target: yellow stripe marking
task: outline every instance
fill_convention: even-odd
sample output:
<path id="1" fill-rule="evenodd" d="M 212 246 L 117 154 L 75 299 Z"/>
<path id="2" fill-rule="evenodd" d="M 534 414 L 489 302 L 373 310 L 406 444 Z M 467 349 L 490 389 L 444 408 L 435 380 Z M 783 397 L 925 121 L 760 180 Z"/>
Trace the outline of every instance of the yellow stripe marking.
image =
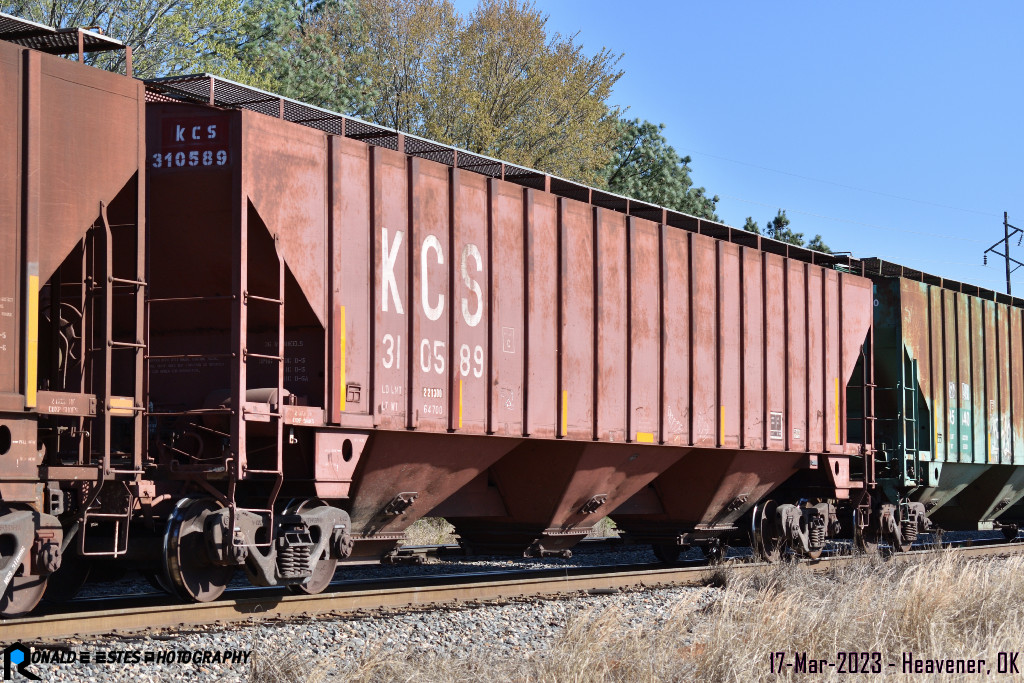
<path id="1" fill-rule="evenodd" d="M 720 430 L 719 445 L 724 447 L 725 443 L 725 407 L 723 404 L 720 408 Z"/>
<path id="2" fill-rule="evenodd" d="M 637 432 L 636 437 L 636 441 L 639 443 L 654 443 L 654 437 L 653 433 L 641 432 Z"/>
<path id="3" fill-rule="evenodd" d="M 346 327 L 345 306 L 339 306 L 339 312 L 338 321 L 340 333 L 339 336 L 339 408 L 341 412 L 345 412 L 347 407 L 346 368 Z"/>
<path id="4" fill-rule="evenodd" d="M 838 377 L 834 378 L 834 393 L 835 399 L 834 403 L 835 423 L 835 443 L 840 445 L 841 441 L 840 420 L 839 382 Z"/>
<path id="5" fill-rule="evenodd" d="M 26 351 L 26 385 L 25 389 L 26 405 L 29 409 L 37 406 L 38 340 L 39 275 L 30 275 L 28 279 L 28 309 Z"/>
<path id="6" fill-rule="evenodd" d="M 568 391 L 563 389 L 562 396 L 561 428 L 562 436 L 568 436 Z"/>
<path id="7" fill-rule="evenodd" d="M 459 395 L 458 418 L 458 428 L 461 429 L 463 425 L 463 380 L 459 379 Z"/>

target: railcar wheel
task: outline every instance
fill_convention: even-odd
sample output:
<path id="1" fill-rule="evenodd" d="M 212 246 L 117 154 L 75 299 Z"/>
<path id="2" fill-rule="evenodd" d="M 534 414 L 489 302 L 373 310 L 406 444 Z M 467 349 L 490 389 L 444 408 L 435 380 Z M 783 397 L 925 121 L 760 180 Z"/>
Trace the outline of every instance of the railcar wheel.
<path id="1" fill-rule="evenodd" d="M 1011 541 L 1016 539 L 1018 535 L 1019 530 L 1017 524 L 1011 524 L 1000 527 L 1005 539 Z"/>
<path id="2" fill-rule="evenodd" d="M 0 601 L 0 617 L 9 618 L 25 615 L 37 606 L 46 590 L 48 577 L 29 575 L 14 577 Z"/>
<path id="3" fill-rule="evenodd" d="M 158 591 L 173 595 L 177 593 L 169 586 L 165 571 L 159 569 L 154 570 L 144 570 L 140 572 L 152 588 Z"/>
<path id="4" fill-rule="evenodd" d="M 205 536 L 205 522 L 210 512 L 221 508 L 220 504 L 211 498 L 183 498 L 176 506 L 168 521 L 163 543 L 166 578 L 175 595 L 186 601 L 208 602 L 216 599 L 222 595 L 234 572 L 234 566 L 220 566 L 213 564 L 207 551 Z"/>
<path id="5" fill-rule="evenodd" d="M 673 564 L 677 562 L 682 549 L 677 543 L 656 543 L 651 546 L 657 560 L 665 564 Z"/>
<path id="6" fill-rule="evenodd" d="M 0 616 L 7 618 L 22 616 L 35 608 L 42 598 L 47 586 L 47 576 L 16 574 L 20 571 L 28 571 L 30 566 L 29 554 L 32 550 L 19 547 L 19 543 L 13 534 L 4 534 L 0 539 L 0 575 L 14 574 L 0 600 Z"/>
<path id="7" fill-rule="evenodd" d="M 853 527 L 855 546 L 862 552 L 870 554 L 877 554 L 879 551 L 878 532 L 872 527 L 870 519 L 864 521 L 863 514 L 858 507 L 853 509 Z M 862 526 L 863 521 L 867 523 Z"/>
<path id="8" fill-rule="evenodd" d="M 306 582 L 301 584 L 289 584 L 288 589 L 292 592 L 298 594 L 308 594 L 312 595 L 321 593 L 332 581 L 338 565 L 338 560 L 325 556 L 317 561 L 314 565 L 312 574 Z"/>
<path id="9" fill-rule="evenodd" d="M 307 581 L 301 584 L 289 584 L 288 589 L 291 593 L 312 595 L 321 593 L 331 582 L 337 569 L 339 560 L 330 556 L 330 549 L 328 544 L 324 549 L 321 557 L 314 562 L 312 574 Z M 326 504 L 316 499 L 307 499 L 296 505 L 289 504 L 285 509 L 285 514 L 297 514 Z"/>
<path id="10" fill-rule="evenodd" d="M 768 563 L 772 563 L 780 561 L 784 549 L 782 539 L 775 532 L 775 516 L 777 504 L 773 500 L 768 500 L 755 506 L 752 516 L 751 533 L 752 550 L 756 558 Z"/>

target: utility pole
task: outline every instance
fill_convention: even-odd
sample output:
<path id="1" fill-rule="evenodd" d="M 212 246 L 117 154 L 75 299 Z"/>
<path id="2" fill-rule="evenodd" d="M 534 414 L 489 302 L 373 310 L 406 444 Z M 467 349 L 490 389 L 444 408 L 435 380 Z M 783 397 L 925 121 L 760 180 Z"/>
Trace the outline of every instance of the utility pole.
<path id="1" fill-rule="evenodd" d="M 1018 246 L 1020 246 L 1020 241 L 1024 236 L 1024 230 L 1008 224 L 1008 214 L 1004 211 L 1004 238 L 986 249 L 983 255 L 983 263 L 987 265 L 988 252 L 992 252 L 998 256 L 1004 257 L 1006 268 L 1006 291 L 1008 295 L 1012 295 L 1011 288 L 1011 273 L 1024 264 L 1010 256 L 1009 239 L 1021 232 L 1021 238 L 1018 239 Z M 1002 243 L 1005 252 L 1001 253 L 995 249 Z M 1015 265 L 1011 268 L 1011 262 Z"/>

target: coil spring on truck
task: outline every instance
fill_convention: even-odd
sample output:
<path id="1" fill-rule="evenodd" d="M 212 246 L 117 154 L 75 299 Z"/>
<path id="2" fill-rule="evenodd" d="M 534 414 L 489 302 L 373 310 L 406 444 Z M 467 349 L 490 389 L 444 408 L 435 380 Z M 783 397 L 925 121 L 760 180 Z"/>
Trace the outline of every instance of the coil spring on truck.
<path id="1" fill-rule="evenodd" d="M 278 569 L 282 578 L 301 578 L 311 575 L 312 567 L 310 554 L 313 544 L 305 524 L 291 524 L 286 528 L 282 528 L 278 541 L 277 562 Z"/>

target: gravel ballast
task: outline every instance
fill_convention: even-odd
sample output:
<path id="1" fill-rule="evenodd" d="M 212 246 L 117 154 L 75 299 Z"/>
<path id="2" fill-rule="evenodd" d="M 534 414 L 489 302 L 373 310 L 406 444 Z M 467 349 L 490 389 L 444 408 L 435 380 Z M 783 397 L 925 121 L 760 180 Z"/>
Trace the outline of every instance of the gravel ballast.
<path id="1" fill-rule="evenodd" d="M 35 663 L 31 666 L 47 681 L 160 681 L 180 679 L 242 681 L 250 679 L 254 657 L 259 668 L 266 669 L 278 657 L 287 676 L 337 673 L 344 679 L 344 669 L 367 657 L 424 655 L 447 659 L 480 656 L 503 658 L 537 656 L 552 645 L 573 617 L 613 609 L 627 628 L 657 628 L 679 610 L 697 610 L 715 599 L 717 588 L 676 587 L 596 595 L 581 594 L 549 600 L 536 599 L 429 610 L 373 612 L 346 618 L 307 619 L 289 623 L 265 623 L 206 629 L 183 634 L 159 633 L 127 637 L 85 638 L 67 642 L 66 647 L 79 655 L 87 650 L 95 661 L 97 652 L 191 652 L 240 650 L 253 653 L 248 663 L 162 664 L 157 663 L 99 664 L 95 662 L 60 664 Z"/>
<path id="2" fill-rule="evenodd" d="M 37 660 L 29 665 L 44 680 L 72 681 L 257 680 L 303 681 L 312 674 L 345 680 L 346 672 L 372 658 L 437 657 L 439 662 L 462 658 L 514 661 L 547 655 L 575 617 L 592 617 L 613 611 L 622 630 L 651 632 L 662 626 L 673 615 L 703 609 L 721 595 L 720 589 L 677 587 L 637 590 L 601 595 L 577 594 L 546 600 L 534 599 L 461 605 L 435 609 L 380 610 L 285 622 L 267 621 L 230 626 L 195 627 L 119 636 L 85 637 L 54 645 L 41 646 L 41 652 L 58 648 L 77 661 L 57 664 Z M 654 558 L 648 547 L 627 547 L 578 554 L 570 559 L 473 558 L 444 559 L 419 567 L 367 565 L 346 567 L 335 577 L 375 581 L 392 577 L 604 565 L 650 563 Z M 97 592 L 134 592 L 139 580 L 127 579 L 97 588 Z M 146 661 L 147 652 L 166 661 Z M 696 549 L 683 557 L 695 559 L 701 555 Z M 100 651 L 109 661 L 97 662 Z M 89 654 L 90 662 L 82 662 L 82 654 Z M 281 671 L 268 678 L 266 672 Z M 963 534 L 976 537 L 990 534 Z"/>

